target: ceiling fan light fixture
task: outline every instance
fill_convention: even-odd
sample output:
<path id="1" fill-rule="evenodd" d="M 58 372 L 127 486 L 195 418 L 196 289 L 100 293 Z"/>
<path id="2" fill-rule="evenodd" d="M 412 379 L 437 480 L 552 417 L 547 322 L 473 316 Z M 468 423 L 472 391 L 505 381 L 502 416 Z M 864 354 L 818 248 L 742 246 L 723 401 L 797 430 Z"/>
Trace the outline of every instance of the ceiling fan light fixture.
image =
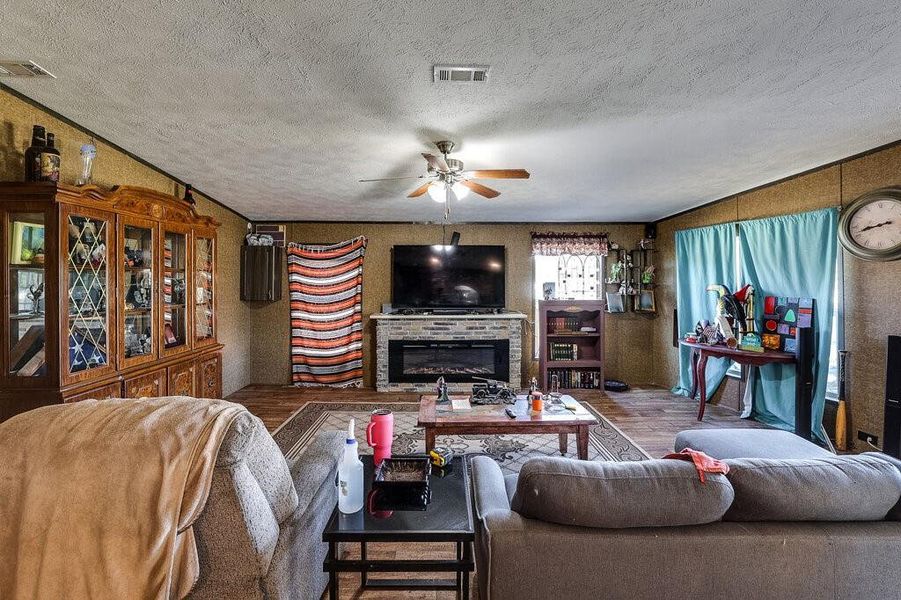
<path id="1" fill-rule="evenodd" d="M 460 182 L 455 182 L 451 188 L 457 199 L 461 200 L 466 197 L 471 190 Z"/>
<path id="2" fill-rule="evenodd" d="M 444 182 L 433 182 L 428 188 L 428 193 L 431 198 L 436 202 L 442 203 L 446 201 L 446 188 Z"/>

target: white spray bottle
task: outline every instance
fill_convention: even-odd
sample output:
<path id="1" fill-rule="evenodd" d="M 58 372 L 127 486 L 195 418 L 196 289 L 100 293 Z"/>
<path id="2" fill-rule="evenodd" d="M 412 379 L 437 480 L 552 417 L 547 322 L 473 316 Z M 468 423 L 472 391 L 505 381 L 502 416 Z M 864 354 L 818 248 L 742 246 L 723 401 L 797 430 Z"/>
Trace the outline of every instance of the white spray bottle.
<path id="1" fill-rule="evenodd" d="M 343 459 L 338 466 L 338 508 L 341 513 L 349 514 L 357 512 L 363 508 L 364 500 L 363 496 L 364 484 L 363 477 L 364 467 L 358 456 L 358 445 L 355 438 L 355 420 L 351 419 L 349 423 Z"/>

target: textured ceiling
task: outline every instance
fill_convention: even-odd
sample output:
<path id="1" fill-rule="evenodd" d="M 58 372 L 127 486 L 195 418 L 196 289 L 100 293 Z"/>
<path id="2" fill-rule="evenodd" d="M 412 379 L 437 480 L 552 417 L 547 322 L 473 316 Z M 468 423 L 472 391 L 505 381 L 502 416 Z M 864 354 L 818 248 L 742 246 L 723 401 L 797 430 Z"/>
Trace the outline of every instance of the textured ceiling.
<path id="1" fill-rule="evenodd" d="M 441 219 L 441 204 L 404 198 L 416 182 L 358 183 L 356 179 L 421 174 L 433 140 L 452 138 L 468 168 L 522 167 L 532 171 L 531 181 L 494 181 L 503 195 L 493 201 L 469 197 L 451 207 L 454 221 L 638 221 L 654 219 L 901 138 L 901 12 L 895 1 L 631 1 L 430 2 L 211 0 L 141 2 L 17 0 L 4 6 L 0 23 L 0 58 L 31 58 L 59 76 L 53 81 L 4 80 L 12 87 L 181 178 L 253 219 L 428 221 Z M 490 64 L 490 82 L 485 85 L 439 86 L 430 81 L 433 64 Z"/>

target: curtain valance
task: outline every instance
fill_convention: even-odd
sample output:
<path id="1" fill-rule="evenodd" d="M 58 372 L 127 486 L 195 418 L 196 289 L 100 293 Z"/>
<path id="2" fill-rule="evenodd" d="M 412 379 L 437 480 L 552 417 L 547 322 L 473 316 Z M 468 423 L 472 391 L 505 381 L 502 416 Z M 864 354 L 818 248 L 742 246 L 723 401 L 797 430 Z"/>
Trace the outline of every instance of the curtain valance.
<path id="1" fill-rule="evenodd" d="M 591 233 L 531 232 L 532 255 L 557 256 L 568 254 L 573 255 L 589 255 L 606 256 L 608 252 L 608 238 L 606 233 Z"/>

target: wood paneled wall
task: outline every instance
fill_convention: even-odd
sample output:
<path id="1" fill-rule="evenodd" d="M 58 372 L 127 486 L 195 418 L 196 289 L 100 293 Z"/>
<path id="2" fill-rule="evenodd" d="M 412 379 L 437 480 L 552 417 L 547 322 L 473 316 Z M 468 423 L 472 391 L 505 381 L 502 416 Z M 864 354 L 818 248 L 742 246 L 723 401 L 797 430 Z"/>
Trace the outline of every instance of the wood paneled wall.
<path id="1" fill-rule="evenodd" d="M 369 320 L 370 314 L 381 312 L 381 304 L 391 302 L 391 247 L 400 244 L 436 244 L 442 241 L 441 225 L 399 224 L 310 223 L 288 223 L 287 236 L 290 241 L 302 243 L 334 243 L 365 234 L 369 240 L 364 264 L 363 301 L 364 333 L 364 383 L 369 386 L 374 385 L 374 322 Z M 507 258 L 506 292 L 508 309 L 522 312 L 530 316 L 524 343 L 523 373 L 537 377 L 537 361 L 532 359 L 533 295 L 533 275 L 530 231 L 608 231 L 611 240 L 631 248 L 643 235 L 643 226 L 634 224 L 554 224 L 540 225 L 515 224 L 460 224 L 447 227 L 448 240 L 452 231 L 461 231 L 461 244 L 501 244 L 506 246 Z M 607 317 L 606 325 L 607 377 L 622 379 L 632 384 L 649 383 L 655 379 L 652 347 L 648 344 L 653 330 L 653 318 L 628 314 Z M 282 302 L 253 306 L 254 335 L 253 360 L 254 381 L 281 384 L 288 383 L 290 369 L 289 354 L 288 294 L 286 281 Z"/>
<path id="2" fill-rule="evenodd" d="M 779 183 L 735 196 L 658 223 L 658 255 L 661 266 L 658 304 L 661 314 L 655 322 L 654 351 L 658 385 L 673 386 L 678 378 L 678 351 L 671 345 L 673 321 L 675 270 L 674 231 L 731 221 L 794 213 L 832 206 L 846 206 L 861 194 L 874 189 L 901 184 L 901 144 L 834 165 Z M 851 418 L 849 439 L 856 442 L 856 430 L 862 430 L 882 436 L 887 334 L 901 334 L 901 302 L 898 291 L 901 286 L 901 261 L 882 263 L 864 261 L 842 252 L 844 275 L 843 287 L 845 348 L 849 351 L 849 403 Z M 720 397 L 725 404 L 737 405 L 737 386 L 731 382 L 723 388 Z"/>
<path id="3" fill-rule="evenodd" d="M 198 212 L 212 216 L 223 224 L 218 231 L 218 321 L 219 331 L 217 337 L 225 346 L 223 353 L 224 395 L 228 394 L 252 382 L 250 354 L 251 323 L 249 307 L 239 299 L 239 253 L 247 222 L 233 212 L 196 193 Z M 81 163 L 79 152 L 81 145 L 90 139 L 86 133 L 0 88 L 0 180 L 22 180 L 24 176 L 24 150 L 30 145 L 32 125 L 42 125 L 55 135 L 61 155 L 61 181 L 73 184 L 80 173 Z M 184 190 L 175 180 L 149 167 L 108 145 L 97 141 L 98 154 L 94 170 L 94 182 L 100 186 L 129 185 L 141 186 L 169 194 L 182 195 Z M 135 147 L 128 150 L 140 155 L 141 148 Z"/>

